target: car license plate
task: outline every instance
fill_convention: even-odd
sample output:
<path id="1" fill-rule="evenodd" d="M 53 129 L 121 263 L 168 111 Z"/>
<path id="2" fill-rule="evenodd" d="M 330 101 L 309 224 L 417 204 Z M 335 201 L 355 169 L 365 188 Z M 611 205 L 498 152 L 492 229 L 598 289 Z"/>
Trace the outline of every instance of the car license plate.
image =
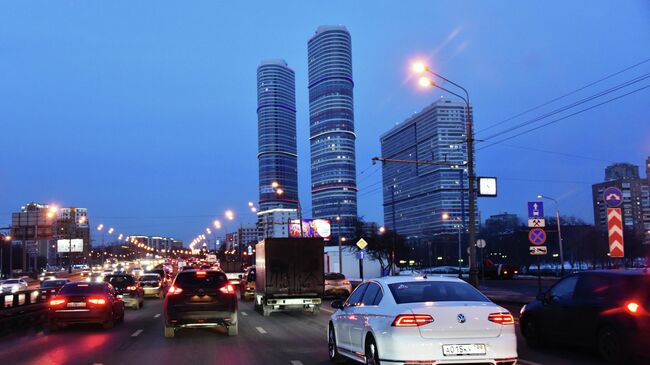
<path id="1" fill-rule="evenodd" d="M 69 302 L 68 304 L 67 302 L 67 307 L 86 307 L 86 303 L 84 302 Z"/>
<path id="2" fill-rule="evenodd" d="M 457 356 L 480 355 L 486 355 L 486 349 L 484 344 L 456 344 L 452 345 L 443 345 L 443 356 Z"/>

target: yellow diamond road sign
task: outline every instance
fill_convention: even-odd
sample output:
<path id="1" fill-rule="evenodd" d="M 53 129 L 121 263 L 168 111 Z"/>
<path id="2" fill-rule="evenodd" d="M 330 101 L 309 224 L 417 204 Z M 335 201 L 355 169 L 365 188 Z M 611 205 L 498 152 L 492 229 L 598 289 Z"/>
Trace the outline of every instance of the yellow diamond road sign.
<path id="1" fill-rule="evenodd" d="M 358 248 L 362 250 L 366 248 L 368 244 L 362 237 L 356 244 Z"/>

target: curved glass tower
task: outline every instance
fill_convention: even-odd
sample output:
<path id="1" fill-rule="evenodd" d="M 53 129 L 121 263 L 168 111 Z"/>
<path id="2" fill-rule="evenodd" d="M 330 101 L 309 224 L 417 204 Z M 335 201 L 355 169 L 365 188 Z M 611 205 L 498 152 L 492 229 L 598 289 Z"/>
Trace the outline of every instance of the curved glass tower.
<path id="1" fill-rule="evenodd" d="M 295 75 L 284 60 L 268 60 L 261 63 L 257 68 L 258 120 L 258 151 L 259 173 L 259 202 L 261 211 L 278 208 L 297 209 L 298 205 L 296 129 L 295 88 Z M 272 186 L 272 182 L 278 182 L 283 191 L 283 195 L 278 195 Z"/>
<path id="2" fill-rule="evenodd" d="M 357 198 L 355 144 L 353 101 L 352 63 L 351 54 L 351 36 L 344 26 L 320 26 L 308 43 L 308 57 L 310 121 L 311 173 L 312 210 L 314 218 L 326 218 L 332 220 L 332 234 L 353 239 L 357 210 Z M 340 221 L 336 221 L 337 216 L 341 217 Z"/>

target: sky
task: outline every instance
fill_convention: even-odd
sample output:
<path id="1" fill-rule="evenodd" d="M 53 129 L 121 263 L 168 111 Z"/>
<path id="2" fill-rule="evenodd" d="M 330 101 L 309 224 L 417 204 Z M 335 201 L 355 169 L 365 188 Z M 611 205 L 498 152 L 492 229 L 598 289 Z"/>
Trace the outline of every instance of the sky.
<path id="1" fill-rule="evenodd" d="M 498 198 L 479 198 L 481 217 L 505 211 L 525 216 L 526 203 L 540 193 L 558 198 L 561 212 L 592 222 L 591 184 L 603 180 L 605 166 L 617 161 L 643 165 L 650 152 L 650 87 L 621 97 L 650 84 L 650 80 L 641 78 L 619 90 L 507 134 L 503 131 L 650 72 L 650 2 L 644 0 L 612 1 L 272 1 L 14 1 L 0 1 L 0 122 L 2 137 L 0 156 L 0 226 L 9 226 L 12 213 L 29 201 L 88 208 L 92 225 L 102 223 L 122 233 L 171 236 L 188 242 L 231 208 L 240 223 L 254 222 L 246 203 L 257 200 L 257 155 L 256 68 L 263 59 L 284 58 L 296 74 L 300 198 L 305 212 L 311 212 L 308 133 L 307 42 L 319 25 L 346 25 L 352 38 L 359 214 L 367 220 L 383 222 L 380 166 L 373 166 L 370 158 L 380 155 L 379 135 L 444 95 L 437 90 L 419 88 L 410 67 L 413 60 L 425 60 L 431 68 L 469 89 L 473 107 L 477 142 L 477 175 L 498 177 Z M 619 96 L 613 101 L 495 145 L 490 143 Z M 510 120 L 514 116 L 634 65 L 631 69 Z"/>

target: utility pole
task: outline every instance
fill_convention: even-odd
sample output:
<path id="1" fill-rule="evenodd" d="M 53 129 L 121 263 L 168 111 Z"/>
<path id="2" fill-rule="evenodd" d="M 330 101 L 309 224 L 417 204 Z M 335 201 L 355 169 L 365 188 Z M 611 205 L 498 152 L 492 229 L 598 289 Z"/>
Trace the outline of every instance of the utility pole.
<path id="1" fill-rule="evenodd" d="M 337 218 L 336 216 L 337 224 L 337 234 L 338 240 L 339 262 L 339 273 L 343 274 L 343 268 L 342 261 L 343 259 L 342 254 L 342 250 L 341 229 L 341 223 L 342 219 L 340 215 L 340 201 L 338 201 L 337 204 Z M 301 228 L 302 226 L 302 221 L 301 223 Z"/>
<path id="2" fill-rule="evenodd" d="M 392 227 L 393 231 L 392 240 L 391 263 L 391 275 L 394 276 L 395 272 L 396 263 L 395 262 L 396 254 L 395 252 L 396 248 L 397 232 L 396 228 L 395 205 L 395 198 L 394 185 L 391 184 L 391 199 L 392 221 Z"/>

